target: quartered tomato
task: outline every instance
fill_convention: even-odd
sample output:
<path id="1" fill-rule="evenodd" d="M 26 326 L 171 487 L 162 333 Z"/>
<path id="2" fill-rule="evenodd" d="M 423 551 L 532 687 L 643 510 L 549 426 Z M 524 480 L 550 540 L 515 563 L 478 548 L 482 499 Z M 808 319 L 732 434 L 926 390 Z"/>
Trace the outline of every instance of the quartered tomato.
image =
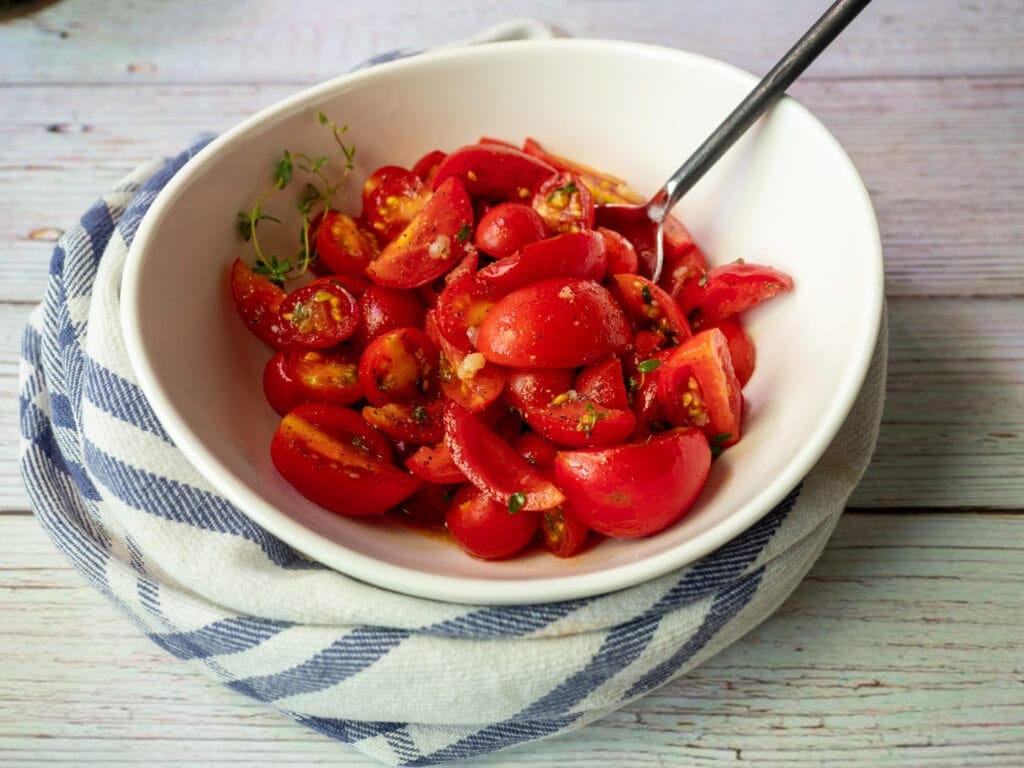
<path id="1" fill-rule="evenodd" d="M 612 357 L 607 360 L 581 370 L 576 379 L 574 387 L 579 397 L 584 400 L 590 400 L 607 408 L 614 409 L 627 409 L 629 405 L 622 363 L 618 357 Z"/>
<path id="2" fill-rule="evenodd" d="M 358 223 L 348 215 L 333 210 L 326 213 L 316 230 L 316 250 L 323 264 L 327 266 L 332 273 L 342 274 L 363 275 L 366 268 L 377 255 L 379 248 L 374 235 L 360 229 Z"/>
<path id="3" fill-rule="evenodd" d="M 503 292 L 508 292 L 547 278 L 558 277 L 580 277 L 600 282 L 604 277 L 607 265 L 607 257 L 604 238 L 591 230 L 558 235 L 526 245 L 516 253 L 501 259 L 480 270 L 479 278 L 495 286 Z"/>
<path id="4" fill-rule="evenodd" d="M 393 330 L 376 337 L 364 350 L 359 362 L 358 377 L 366 399 L 375 406 L 381 406 L 387 403 L 420 404 L 435 398 L 438 392 L 438 349 L 424 332 L 416 328 L 409 327 Z"/>
<path id="5" fill-rule="evenodd" d="M 532 198 L 531 205 L 544 221 L 549 231 L 555 233 L 577 232 L 586 229 L 592 229 L 595 221 L 595 212 L 593 199 L 589 190 L 576 176 L 567 172 L 558 172 L 539 185 Z"/>
<path id="6" fill-rule="evenodd" d="M 445 520 L 448 529 L 459 546 L 473 556 L 487 560 L 503 559 L 515 554 L 528 545 L 536 534 L 539 523 L 538 514 L 522 509 L 511 515 L 507 506 L 495 500 L 472 485 L 464 485 L 456 494 Z"/>
<path id="7" fill-rule="evenodd" d="M 473 210 L 465 190 L 455 177 L 436 187 L 435 192 L 403 230 L 385 246 L 380 255 L 367 269 L 367 273 L 376 283 L 395 288 L 412 288 L 424 285 L 444 274 L 464 256 L 472 230 Z"/>
<path id="8" fill-rule="evenodd" d="M 639 537 L 654 534 L 673 524 L 689 511 L 705 484 L 711 463 L 711 451 L 703 434 L 697 430 L 683 429 L 656 435 L 646 442 L 625 444 L 603 449 L 560 452 L 555 463 L 555 479 L 568 498 L 563 508 L 594 530 L 614 537 Z"/>
<path id="9" fill-rule="evenodd" d="M 713 268 L 697 280 L 686 282 L 677 298 L 680 306 L 687 315 L 695 328 L 708 326 L 733 316 L 779 293 L 793 290 L 793 281 L 789 276 L 772 268 L 760 265 L 737 262 Z"/>
<path id="10" fill-rule="evenodd" d="M 628 275 L 613 275 L 612 291 L 633 321 L 641 328 L 649 328 L 664 335 L 670 343 L 677 344 L 691 336 L 690 328 L 685 316 L 675 301 L 660 287 L 641 275 L 636 274 Z"/>
<path id="11" fill-rule="evenodd" d="M 398 166 L 383 166 L 375 171 L 366 181 L 362 194 L 362 224 L 383 243 L 391 241 L 410 223 L 430 197 L 430 191 L 421 177 L 414 172 Z"/>
<path id="12" fill-rule="evenodd" d="M 340 282 L 329 277 L 316 280 L 287 294 L 279 309 L 280 318 L 289 330 L 289 343 L 310 348 L 323 348 L 335 346 L 353 334 L 360 321 L 360 314 L 357 301 Z"/>
<path id="13" fill-rule="evenodd" d="M 697 334 L 672 352 L 659 374 L 658 400 L 663 412 L 673 425 L 697 427 L 719 448 L 731 446 L 740 439 L 743 400 L 740 385 L 734 373 L 727 340 L 719 329 L 711 329 Z"/>
<path id="14" fill-rule="evenodd" d="M 323 350 L 294 347 L 287 352 L 287 369 L 298 395 L 305 401 L 345 406 L 353 404 L 364 396 L 358 378 L 358 354 L 344 347 L 337 347 Z"/>
<path id="15" fill-rule="evenodd" d="M 449 343 L 442 337 L 439 375 L 442 394 L 472 412 L 480 412 L 499 399 L 506 382 L 506 368 L 487 361 L 481 352 L 464 353 Z"/>
<path id="16" fill-rule="evenodd" d="M 534 368 L 567 368 L 591 364 L 625 351 L 631 339 L 629 323 L 621 308 L 606 289 L 594 281 L 578 278 L 550 278 L 513 291 L 495 304 L 481 325 L 477 339 L 477 347 L 490 361 L 507 366 Z"/>
<path id="17" fill-rule="evenodd" d="M 476 247 L 492 257 L 500 259 L 511 255 L 524 246 L 541 240 L 548 235 L 544 221 L 532 207 L 524 203 L 509 202 L 499 204 L 488 209 L 481 217 L 477 226 L 474 240 Z"/>
<path id="18" fill-rule="evenodd" d="M 477 144 L 460 148 L 451 153 L 440 166 L 434 179 L 433 187 L 436 192 L 450 178 L 458 178 L 471 198 L 491 201 L 528 201 L 537 187 L 555 173 L 555 169 L 546 162 L 530 156 L 512 147 L 495 144 Z"/>
<path id="19" fill-rule="evenodd" d="M 530 511 L 550 509 L 562 503 L 565 497 L 556 486 L 471 413 L 457 404 L 450 402 L 444 407 L 445 441 L 453 459 L 473 485 L 504 506 L 507 515 L 509 509 L 516 507 Z"/>
<path id="20" fill-rule="evenodd" d="M 580 551 L 585 543 L 590 529 L 583 522 L 573 515 L 567 512 L 563 506 L 541 513 L 541 529 L 547 549 L 555 555 L 562 558 L 572 557 Z"/>
<path id="21" fill-rule="evenodd" d="M 241 259 L 236 259 L 232 265 L 230 273 L 230 286 L 235 306 L 245 326 L 263 342 L 276 349 L 282 349 L 292 342 L 293 331 L 291 325 L 280 317 L 280 308 L 286 297 L 285 291 L 263 276 L 255 273 Z"/>
<path id="22" fill-rule="evenodd" d="M 278 472 L 297 490 L 312 501 L 336 513 L 356 516 L 378 514 L 394 506 L 417 490 L 423 484 L 420 480 L 390 464 L 390 449 L 384 450 L 372 430 L 358 415 L 349 409 L 317 404 L 299 406 L 284 417 L 271 442 L 271 459 Z"/>

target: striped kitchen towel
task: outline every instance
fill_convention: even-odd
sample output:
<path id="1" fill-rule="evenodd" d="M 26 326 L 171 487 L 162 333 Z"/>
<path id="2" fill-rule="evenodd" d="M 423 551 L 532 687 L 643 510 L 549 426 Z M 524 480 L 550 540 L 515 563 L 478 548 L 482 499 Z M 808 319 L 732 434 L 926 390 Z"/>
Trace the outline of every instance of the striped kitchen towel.
<path id="1" fill-rule="evenodd" d="M 629 703 L 714 655 L 766 618 L 791 592 L 818 556 L 873 451 L 883 400 L 886 349 L 884 328 L 861 395 L 835 441 L 804 481 L 761 521 L 721 549 L 686 568 L 619 593 L 552 604 L 486 607 L 441 603 L 378 589 L 321 566 L 265 532 L 215 492 L 173 447 L 131 375 L 119 323 L 119 284 L 127 251 L 140 220 L 163 185 L 202 146 L 202 142 L 176 158 L 140 169 L 102 197 L 60 241 L 54 251 L 46 295 L 24 333 L 20 390 L 23 476 L 37 517 L 67 560 L 156 643 L 242 694 L 272 705 L 295 720 L 391 765 L 431 765 L 471 757 L 572 730 Z M 125 444 L 151 446 L 126 458 L 108 447 Z M 501 29 L 502 36 L 523 36 L 522 27 Z"/>

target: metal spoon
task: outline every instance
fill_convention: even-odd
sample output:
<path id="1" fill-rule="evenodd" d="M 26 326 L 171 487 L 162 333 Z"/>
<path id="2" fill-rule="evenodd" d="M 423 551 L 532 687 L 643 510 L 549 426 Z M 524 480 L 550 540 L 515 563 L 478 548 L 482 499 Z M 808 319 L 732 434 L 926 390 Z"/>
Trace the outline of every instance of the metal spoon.
<path id="1" fill-rule="evenodd" d="M 733 143 L 771 106 L 783 96 L 786 90 L 871 0 L 837 0 L 777 63 L 737 107 L 672 175 L 649 202 L 639 205 L 611 205 L 598 207 L 598 224 L 623 232 L 628 232 L 654 249 L 651 279 L 656 282 L 661 274 L 664 258 L 664 223 L 670 210 L 686 192 L 690 190 Z"/>

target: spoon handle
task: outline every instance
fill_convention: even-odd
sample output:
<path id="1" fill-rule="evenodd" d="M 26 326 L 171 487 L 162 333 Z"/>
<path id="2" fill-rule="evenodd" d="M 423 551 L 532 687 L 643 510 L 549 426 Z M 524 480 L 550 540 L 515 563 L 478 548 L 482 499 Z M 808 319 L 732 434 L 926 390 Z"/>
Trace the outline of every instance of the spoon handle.
<path id="1" fill-rule="evenodd" d="M 736 140 L 773 104 L 784 95 L 785 91 L 810 64 L 868 4 L 871 0 L 837 0 L 777 63 L 749 94 L 681 166 L 670 177 L 656 198 L 659 216 L 655 221 L 661 221 L 678 200 L 691 188 Z"/>

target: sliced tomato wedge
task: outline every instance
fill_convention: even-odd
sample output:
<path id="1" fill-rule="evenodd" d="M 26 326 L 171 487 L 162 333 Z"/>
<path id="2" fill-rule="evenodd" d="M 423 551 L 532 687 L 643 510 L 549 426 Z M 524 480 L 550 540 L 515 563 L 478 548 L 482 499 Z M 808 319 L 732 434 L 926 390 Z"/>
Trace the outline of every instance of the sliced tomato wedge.
<path id="1" fill-rule="evenodd" d="M 496 401 L 501 395 L 506 382 L 506 368 L 487 361 L 481 352 L 464 353 L 449 343 L 442 337 L 439 375 L 441 390 L 444 395 L 474 413 L 482 411 Z"/>
<path id="2" fill-rule="evenodd" d="M 591 230 L 558 235 L 526 245 L 519 251 L 495 262 L 480 270 L 478 274 L 479 279 L 490 283 L 503 292 L 509 292 L 546 278 L 561 277 L 579 277 L 601 282 L 605 274 L 607 265 L 607 257 L 604 238 Z"/>
<path id="3" fill-rule="evenodd" d="M 338 514 L 357 516 L 378 514 L 396 505 L 416 491 L 422 484 L 421 480 L 393 466 L 388 458 L 376 452 L 368 433 L 361 431 L 369 429 L 353 411 L 332 406 L 312 404 L 300 406 L 284 417 L 271 442 L 271 460 L 284 479 L 310 500 Z M 363 425 L 361 429 L 339 413 L 349 413 Z"/>
<path id="4" fill-rule="evenodd" d="M 455 540 L 464 551 L 478 558 L 486 560 L 504 559 L 519 552 L 532 541 L 538 529 L 539 519 L 536 513 L 525 510 L 510 514 L 508 507 L 490 497 L 472 485 L 464 485 L 456 494 L 445 520 L 448 529 Z"/>
<path id="5" fill-rule="evenodd" d="M 472 232 L 473 210 L 466 192 L 457 179 L 452 178 L 439 186 L 431 197 L 402 231 L 384 247 L 380 255 L 367 269 L 367 273 L 376 283 L 394 288 L 412 288 L 424 285 L 443 275 L 464 257 Z"/>
<path id="6" fill-rule="evenodd" d="M 527 423 L 542 436 L 562 447 L 577 448 L 610 445 L 624 441 L 633 433 L 636 423 L 633 413 L 626 409 L 609 409 L 590 400 L 581 399 L 577 397 L 560 402 L 556 397 L 554 404 L 525 410 L 524 417 Z"/>
<path id="7" fill-rule="evenodd" d="M 648 327 L 665 336 L 669 343 L 678 344 L 692 335 L 689 325 L 682 311 L 677 304 L 663 289 L 643 276 L 637 274 L 613 275 L 612 289 L 615 296 L 634 322 L 641 328 Z"/>
<path id="8" fill-rule="evenodd" d="M 580 551 L 585 543 L 590 529 L 579 519 L 566 511 L 563 506 L 541 513 L 541 529 L 547 549 L 555 555 L 562 558 L 572 557 Z"/>
<path id="9" fill-rule="evenodd" d="M 530 156 L 512 147 L 498 144 L 477 144 L 463 147 L 452 152 L 439 167 L 433 182 L 435 192 L 451 178 L 458 178 L 471 198 L 491 201 L 527 201 L 539 185 L 555 173 L 555 169 L 546 162 Z"/>
<path id="10" fill-rule="evenodd" d="M 417 328 L 409 327 L 396 329 L 378 336 L 365 348 L 359 361 L 358 378 L 366 398 L 372 405 L 381 406 L 387 403 L 420 404 L 435 398 L 438 392 L 438 349 L 426 334 Z"/>
<path id="11" fill-rule="evenodd" d="M 439 332 L 451 345 L 465 353 L 476 351 L 475 342 L 482 322 L 500 298 L 500 291 L 496 286 L 473 275 L 468 275 L 453 282 L 445 287 L 438 296 L 435 311 L 435 318 Z"/>
<path id="12" fill-rule="evenodd" d="M 343 346 L 322 350 L 293 347 L 287 353 L 287 368 L 298 395 L 305 401 L 324 403 L 342 406 L 352 405 L 364 396 L 358 378 L 358 355 Z"/>
<path id="13" fill-rule="evenodd" d="M 280 308 L 286 297 L 285 291 L 263 276 L 256 273 L 238 258 L 233 262 L 230 272 L 230 286 L 236 309 L 246 327 L 263 342 L 276 349 L 283 349 L 291 343 L 293 332 L 291 325 L 280 317 Z"/>
<path id="14" fill-rule="evenodd" d="M 547 151 L 535 139 L 527 138 L 523 146 L 523 152 L 545 161 L 559 170 L 571 172 L 587 187 L 597 205 L 622 204 L 639 204 L 644 202 L 644 198 L 631 189 L 625 181 L 612 175 L 591 168 Z"/>
<path id="15" fill-rule="evenodd" d="M 531 200 L 531 205 L 544 221 L 549 231 L 556 234 L 561 233 L 577 232 L 594 228 L 595 212 L 593 199 L 589 190 L 574 174 L 567 172 L 558 172 L 539 185 Z"/>
<path id="16" fill-rule="evenodd" d="M 521 288 L 505 296 L 494 306 L 481 324 L 477 339 L 477 347 L 490 361 L 507 366 L 530 368 L 569 368 L 592 364 L 625 351 L 631 339 L 631 330 L 625 314 L 607 290 L 594 281 L 578 278 L 551 278 Z"/>
<path id="17" fill-rule="evenodd" d="M 406 467 L 415 475 L 431 483 L 444 484 L 456 484 L 468 482 L 466 476 L 455 463 L 447 446 L 443 441 L 435 445 L 421 445 L 416 452 L 405 461 Z"/>
<path id="18" fill-rule="evenodd" d="M 455 403 L 447 402 L 444 411 L 445 441 L 453 459 L 472 484 L 509 510 L 516 507 L 530 511 L 538 511 L 553 508 L 565 501 L 562 492 L 537 469 L 531 465 L 513 448 L 489 429 L 469 411 Z"/>
<path id="19" fill-rule="evenodd" d="M 585 368 L 577 376 L 574 387 L 579 397 L 583 400 L 590 400 L 608 409 L 628 409 L 629 404 L 622 364 L 618 357 L 612 357 L 605 361 Z"/>
<path id="20" fill-rule="evenodd" d="M 430 190 L 424 183 L 423 179 L 414 172 L 398 166 L 389 165 L 377 169 L 366 181 L 362 194 L 362 209 L 361 218 L 364 226 L 383 243 L 388 243 L 404 230 L 422 208 L 430 196 Z"/>
<path id="21" fill-rule="evenodd" d="M 367 406 L 362 409 L 362 416 L 365 421 L 396 440 L 413 445 L 423 445 L 437 443 L 443 439 L 444 433 L 441 417 L 441 402 L 436 400 L 423 405 L 413 405 L 405 403 L 387 403 L 379 407 Z"/>
<path id="22" fill-rule="evenodd" d="M 756 356 L 756 351 L 753 341 L 738 321 L 734 320 L 727 320 L 717 323 L 714 327 L 721 331 L 727 340 L 735 374 L 741 387 L 745 386 L 751 377 L 755 368 Z"/>
<path id="23" fill-rule="evenodd" d="M 711 461 L 711 453 L 706 438 L 699 430 L 683 429 L 655 435 L 646 442 L 624 444 L 604 449 L 560 452 L 555 462 L 555 478 L 568 497 L 563 508 L 594 530 L 615 537 L 643 537 L 659 532 L 676 522 L 689 511 L 706 483 Z"/>
<path id="24" fill-rule="evenodd" d="M 678 295 L 679 305 L 689 318 L 694 328 L 709 326 L 728 318 L 780 293 L 793 290 L 793 279 L 785 274 L 767 266 L 737 262 L 713 268 L 698 279 L 687 282 Z"/>
<path id="25" fill-rule="evenodd" d="M 291 344 L 312 348 L 325 348 L 335 346 L 350 337 L 359 325 L 360 313 L 356 299 L 340 282 L 330 277 L 324 277 L 316 280 L 287 294 L 279 309 L 281 319 L 289 327 Z"/>
<path id="26" fill-rule="evenodd" d="M 543 218 L 528 204 L 514 202 L 506 202 L 489 208 L 480 218 L 475 231 L 474 242 L 477 248 L 496 259 L 510 256 L 524 246 L 543 239 L 549 234 Z"/>
<path id="27" fill-rule="evenodd" d="M 355 219 L 337 211 L 332 210 L 327 212 L 316 231 L 316 250 L 321 261 L 335 274 L 350 274 L 360 276 L 364 274 L 366 268 L 377 255 L 379 248 L 374 235 L 361 229 Z"/>
<path id="28" fill-rule="evenodd" d="M 717 449 L 735 444 L 740 438 L 743 401 L 740 385 L 734 372 L 727 339 L 719 329 L 711 329 L 699 333 L 672 352 L 658 378 L 658 400 L 663 412 L 673 425 L 695 427 L 701 430 Z"/>

